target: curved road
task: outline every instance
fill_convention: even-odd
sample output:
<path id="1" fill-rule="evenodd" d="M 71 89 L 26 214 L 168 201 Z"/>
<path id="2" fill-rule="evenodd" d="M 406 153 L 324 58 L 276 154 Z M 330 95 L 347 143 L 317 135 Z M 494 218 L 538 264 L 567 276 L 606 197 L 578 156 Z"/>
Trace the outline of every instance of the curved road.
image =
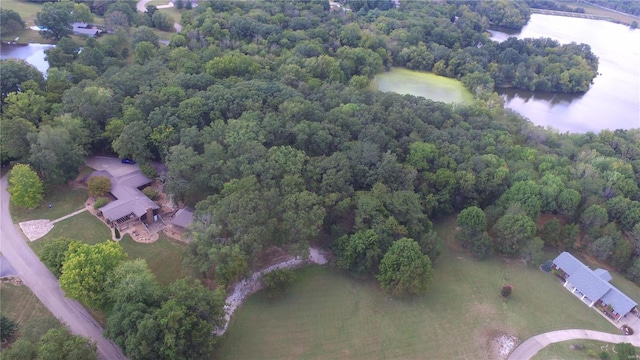
<path id="1" fill-rule="evenodd" d="M 531 337 L 517 347 L 509 356 L 508 360 L 529 360 L 545 347 L 551 344 L 564 341 L 581 339 L 590 340 L 596 340 L 616 344 L 622 342 L 630 343 L 636 347 L 640 347 L 640 335 L 619 335 L 590 330 L 580 329 L 567 329 L 548 332 Z"/>
<path id="2" fill-rule="evenodd" d="M 104 360 L 126 360 L 119 347 L 102 336 L 103 329 L 78 302 L 65 297 L 55 277 L 39 259 L 27 244 L 13 223 L 9 211 L 9 194 L 7 190 L 7 178 L 5 174 L 0 181 L 0 251 L 13 267 L 21 279 L 50 311 L 55 316 L 68 326 L 72 333 L 92 339 L 97 343 L 99 359 Z"/>

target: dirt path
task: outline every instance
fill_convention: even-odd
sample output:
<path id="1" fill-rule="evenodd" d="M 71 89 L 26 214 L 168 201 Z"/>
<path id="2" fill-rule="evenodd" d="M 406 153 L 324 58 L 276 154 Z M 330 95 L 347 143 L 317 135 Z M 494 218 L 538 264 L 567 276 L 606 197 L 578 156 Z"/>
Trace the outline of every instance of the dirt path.
<path id="1" fill-rule="evenodd" d="M 52 314 L 68 326 L 72 333 L 86 337 L 96 341 L 100 360 L 121 360 L 126 358 L 117 345 L 103 337 L 102 333 L 103 329 L 91 316 L 83 306 L 76 301 L 65 297 L 55 277 L 40 260 L 24 240 L 17 227 L 13 224 L 9 210 L 9 195 L 7 191 L 7 176 L 5 175 L 0 181 L 0 252 L 10 263 L 17 274 Z"/>
<path id="2" fill-rule="evenodd" d="M 296 268 L 306 264 L 302 257 L 297 257 L 273 265 L 255 273 L 252 276 L 241 281 L 236 284 L 232 292 L 226 299 L 225 312 L 225 321 L 224 326 L 215 330 L 216 335 L 221 336 L 226 332 L 231 316 L 235 311 L 244 301 L 248 296 L 258 291 L 262 288 L 261 279 L 262 275 L 273 271 L 277 269 L 288 268 Z M 327 259 L 321 251 L 315 248 L 309 247 L 310 256 L 307 262 L 322 265 L 327 264 Z"/>

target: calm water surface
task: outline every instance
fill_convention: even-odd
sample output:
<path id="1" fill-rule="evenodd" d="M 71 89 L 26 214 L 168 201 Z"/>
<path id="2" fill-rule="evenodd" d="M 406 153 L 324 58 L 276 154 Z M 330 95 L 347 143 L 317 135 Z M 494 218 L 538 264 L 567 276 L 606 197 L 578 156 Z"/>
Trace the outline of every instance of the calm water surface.
<path id="1" fill-rule="evenodd" d="M 25 46 L 17 45 L 4 45 L 0 46 L 0 60 L 11 59 L 23 59 L 45 74 L 49 66 L 47 61 L 45 61 L 45 55 L 44 51 L 54 46 L 49 44 L 29 44 Z"/>
<path id="2" fill-rule="evenodd" d="M 534 123 L 545 127 L 550 126 L 564 132 L 584 132 L 591 131 L 640 128 L 640 30 L 632 30 L 628 27 L 604 21 L 534 14 L 526 27 L 519 33 L 512 35 L 519 38 L 534 37 L 549 37 L 564 43 L 574 42 L 590 44 L 593 52 L 599 57 L 599 75 L 594 79 L 594 83 L 586 93 L 577 95 L 532 93 L 525 91 L 509 89 L 497 91 L 505 97 L 507 107 L 517 111 L 528 118 Z M 504 41 L 509 35 L 499 31 L 491 31 L 493 40 Z"/>

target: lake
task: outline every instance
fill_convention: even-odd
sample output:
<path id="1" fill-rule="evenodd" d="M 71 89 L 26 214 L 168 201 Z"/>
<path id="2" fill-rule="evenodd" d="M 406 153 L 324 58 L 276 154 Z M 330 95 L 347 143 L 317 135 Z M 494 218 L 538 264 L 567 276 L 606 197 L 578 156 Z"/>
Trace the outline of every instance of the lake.
<path id="1" fill-rule="evenodd" d="M 640 128 L 640 30 L 632 30 L 626 26 L 603 21 L 545 15 L 533 14 L 528 24 L 518 33 L 511 35 L 518 38 L 537 37 L 549 37 L 564 43 L 574 42 L 590 44 L 592 50 L 599 58 L 599 74 L 588 91 L 583 94 L 559 94 L 539 93 L 510 89 L 498 89 L 498 93 L 504 96 L 507 107 L 517 111 L 537 125 L 553 127 L 562 132 L 582 132 L 592 131 L 597 132 L 603 129 L 623 129 Z M 500 31 L 491 30 L 492 39 L 503 41 L 510 35 Z"/>
<path id="2" fill-rule="evenodd" d="M 409 94 L 417 96 L 421 96 L 431 100 L 452 103 L 463 103 L 473 101 L 473 96 L 460 81 L 426 72 L 414 71 L 403 68 L 392 68 L 390 71 L 376 75 L 372 84 L 372 88 L 385 92 L 395 92 L 401 94 Z"/>
<path id="3" fill-rule="evenodd" d="M 0 48 L 0 60 L 11 59 L 22 59 L 34 66 L 44 74 L 46 75 L 46 72 L 49 66 L 48 62 L 45 59 L 45 55 L 44 51 L 54 46 L 49 44 L 39 44 L 17 45 L 7 45 L 3 44 Z"/>

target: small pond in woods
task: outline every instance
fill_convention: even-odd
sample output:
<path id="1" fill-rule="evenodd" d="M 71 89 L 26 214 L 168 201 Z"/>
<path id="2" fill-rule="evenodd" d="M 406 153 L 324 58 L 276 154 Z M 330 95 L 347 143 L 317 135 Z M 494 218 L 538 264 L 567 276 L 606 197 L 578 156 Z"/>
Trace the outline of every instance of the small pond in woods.
<path id="1" fill-rule="evenodd" d="M 409 69 L 393 67 L 390 71 L 376 75 L 372 84 L 372 88 L 385 92 L 395 92 L 401 94 L 410 94 L 416 96 L 421 96 L 431 100 L 452 103 L 465 103 L 473 100 L 473 96 L 464 86 L 460 81 L 426 72 L 407 70 Z"/>

